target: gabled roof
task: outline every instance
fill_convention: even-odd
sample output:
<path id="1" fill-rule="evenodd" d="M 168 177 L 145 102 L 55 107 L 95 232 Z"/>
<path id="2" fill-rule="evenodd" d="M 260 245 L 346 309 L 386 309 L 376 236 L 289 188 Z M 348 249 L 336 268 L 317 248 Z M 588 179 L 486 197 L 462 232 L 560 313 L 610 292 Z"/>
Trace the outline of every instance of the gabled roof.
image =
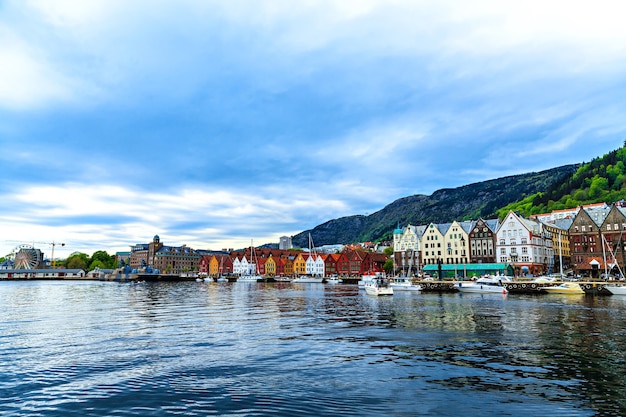
<path id="1" fill-rule="evenodd" d="M 420 240 L 421 238 L 424 234 L 427 228 L 427 226 L 425 225 L 421 225 L 419 226 L 413 226 L 415 234 Z"/>
<path id="2" fill-rule="evenodd" d="M 442 235 L 445 235 L 449 229 L 452 225 L 452 223 L 446 223 L 442 224 L 435 224 L 435 225 Z"/>
<path id="3" fill-rule="evenodd" d="M 499 219 L 491 219 L 487 220 L 484 220 L 484 221 L 487 226 L 492 232 L 496 232 L 500 225 Z"/>
<path id="4" fill-rule="evenodd" d="M 472 220 L 473 221 L 468 221 L 458 222 L 458 223 L 465 232 L 467 234 L 469 234 L 472 230 L 474 227 L 476 223 L 476 221 Z"/>
<path id="5" fill-rule="evenodd" d="M 611 210 L 611 206 L 607 206 L 603 203 L 602 205 L 589 207 L 583 207 L 584 210 L 594 222 L 598 227 L 600 227 Z"/>

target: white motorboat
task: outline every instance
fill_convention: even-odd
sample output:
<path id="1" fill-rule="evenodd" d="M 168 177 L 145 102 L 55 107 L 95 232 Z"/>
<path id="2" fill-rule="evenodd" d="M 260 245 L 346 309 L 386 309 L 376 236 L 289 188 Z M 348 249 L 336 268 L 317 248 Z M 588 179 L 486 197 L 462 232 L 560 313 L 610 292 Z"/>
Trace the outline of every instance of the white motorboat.
<path id="1" fill-rule="evenodd" d="M 343 282 L 344 281 L 336 276 L 332 276 L 326 280 L 326 283 L 331 284 L 338 284 Z"/>
<path id="2" fill-rule="evenodd" d="M 394 291 L 387 280 L 379 278 L 365 284 L 365 290 L 368 295 L 378 296 L 387 295 L 393 295 Z"/>
<path id="3" fill-rule="evenodd" d="M 492 293 L 507 294 L 508 290 L 506 289 L 505 284 L 512 281 L 510 277 L 504 276 L 485 276 L 487 277 L 482 277 L 473 282 L 461 282 L 457 285 L 460 292 L 471 293 Z"/>
<path id="4" fill-rule="evenodd" d="M 626 295 L 626 286 L 606 285 L 603 287 L 613 295 Z"/>
<path id="5" fill-rule="evenodd" d="M 372 283 L 374 281 L 379 278 L 380 278 L 380 274 L 368 273 L 370 274 L 366 274 L 362 275 L 361 280 L 358 281 L 358 286 L 360 289 L 364 289 L 366 284 Z"/>
<path id="6" fill-rule="evenodd" d="M 417 284 L 413 284 L 410 278 L 406 277 L 396 277 L 389 285 L 396 291 L 421 291 L 422 287 Z"/>
<path id="7" fill-rule="evenodd" d="M 292 280 L 291 282 L 294 283 L 322 283 L 324 279 L 323 277 L 317 277 L 306 275 L 300 275 Z"/>

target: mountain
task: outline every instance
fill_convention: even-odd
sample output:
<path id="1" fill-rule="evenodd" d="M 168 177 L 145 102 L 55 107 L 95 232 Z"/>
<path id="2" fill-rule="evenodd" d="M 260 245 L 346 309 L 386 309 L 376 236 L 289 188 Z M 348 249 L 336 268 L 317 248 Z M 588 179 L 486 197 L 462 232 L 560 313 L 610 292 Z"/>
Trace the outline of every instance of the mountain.
<path id="1" fill-rule="evenodd" d="M 309 232 L 317 246 L 367 241 L 390 240 L 397 225 L 403 226 L 407 224 L 422 225 L 430 223 L 447 223 L 457 220 L 496 218 L 498 209 L 545 191 L 556 184 L 566 181 L 576 173 L 581 164 L 572 164 L 537 172 L 504 177 L 450 189 L 441 189 L 429 196 L 423 195 L 414 195 L 396 200 L 379 211 L 367 216 L 361 215 L 348 216 L 329 221 L 293 236 L 292 241 L 295 247 L 307 247 Z"/>

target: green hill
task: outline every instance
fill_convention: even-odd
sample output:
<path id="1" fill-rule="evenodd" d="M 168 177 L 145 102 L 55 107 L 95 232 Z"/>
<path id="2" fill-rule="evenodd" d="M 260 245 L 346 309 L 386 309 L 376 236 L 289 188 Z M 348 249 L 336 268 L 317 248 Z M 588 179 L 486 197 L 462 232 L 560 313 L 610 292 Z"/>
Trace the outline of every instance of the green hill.
<path id="1" fill-rule="evenodd" d="M 503 217 L 510 210 L 519 212 L 525 216 L 576 207 L 581 205 L 601 202 L 612 203 L 626 198 L 626 174 L 625 170 L 626 158 L 626 148 L 622 147 L 580 166 L 574 174 L 569 177 L 551 184 L 547 189 L 531 195 L 520 201 L 506 205 L 497 211 L 499 216 Z"/>

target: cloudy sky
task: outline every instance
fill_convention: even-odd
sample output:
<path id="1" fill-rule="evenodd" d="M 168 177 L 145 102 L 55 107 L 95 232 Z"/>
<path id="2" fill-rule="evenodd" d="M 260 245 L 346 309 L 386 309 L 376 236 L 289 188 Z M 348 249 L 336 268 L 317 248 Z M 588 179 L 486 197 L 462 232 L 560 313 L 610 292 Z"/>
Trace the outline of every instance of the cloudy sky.
<path id="1" fill-rule="evenodd" d="M 128 250 L 130 245 L 149 242 L 156 233 L 165 244 L 217 249 L 274 242 L 337 217 L 375 212 L 397 198 L 490 179 L 586 161 L 620 147 L 626 138 L 626 8 L 621 1 L 538 1 L 300 0 L 185 0 L 169 1 L 147 0 L 0 0 L 0 256 L 21 243 L 33 243 L 50 256 L 52 242 L 67 244 L 55 248 L 55 257 L 81 252 Z"/>

